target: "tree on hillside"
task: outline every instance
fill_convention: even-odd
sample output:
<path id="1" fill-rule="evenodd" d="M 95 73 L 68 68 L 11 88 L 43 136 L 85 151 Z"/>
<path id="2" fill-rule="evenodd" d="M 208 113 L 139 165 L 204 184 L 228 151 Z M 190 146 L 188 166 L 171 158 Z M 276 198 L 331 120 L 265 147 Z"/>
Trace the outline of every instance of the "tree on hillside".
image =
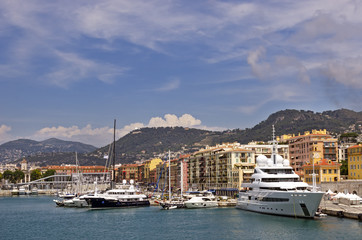
<path id="1" fill-rule="evenodd" d="M 0 180 L 3 179 L 3 175 L 4 174 L 0 173 Z"/>
<path id="2" fill-rule="evenodd" d="M 34 169 L 36 170 L 31 171 L 30 175 L 31 181 L 33 181 L 41 178 L 42 176 L 41 171 L 38 169 Z"/>
<path id="3" fill-rule="evenodd" d="M 342 160 L 342 164 L 340 170 L 340 175 L 347 175 L 348 177 L 348 160 Z"/>

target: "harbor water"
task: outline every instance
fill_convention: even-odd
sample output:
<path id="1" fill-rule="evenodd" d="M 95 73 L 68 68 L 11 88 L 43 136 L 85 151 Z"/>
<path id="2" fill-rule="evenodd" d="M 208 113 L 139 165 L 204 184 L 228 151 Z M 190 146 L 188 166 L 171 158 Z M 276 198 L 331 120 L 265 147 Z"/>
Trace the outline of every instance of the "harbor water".
<path id="1" fill-rule="evenodd" d="M 0 197 L 0 239 L 109 239 L 350 239 L 361 239 L 362 233 L 362 223 L 357 220 L 333 217 L 328 217 L 312 220 L 266 215 L 239 210 L 231 207 L 225 208 L 201 209 L 187 209 L 163 210 L 156 206 L 137 208 L 98 210 L 56 207 L 52 196 L 20 196 L 16 197 Z"/>

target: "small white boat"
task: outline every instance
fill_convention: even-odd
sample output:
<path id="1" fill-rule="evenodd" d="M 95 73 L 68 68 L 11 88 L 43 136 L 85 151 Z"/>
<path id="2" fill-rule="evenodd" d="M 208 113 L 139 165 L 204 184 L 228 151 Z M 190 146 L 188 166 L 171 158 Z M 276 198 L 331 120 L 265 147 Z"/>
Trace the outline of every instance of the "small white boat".
<path id="1" fill-rule="evenodd" d="M 167 201 L 161 202 L 159 203 L 162 208 L 163 209 L 167 210 L 179 208 L 185 208 L 186 206 L 185 207 L 185 202 L 182 200 L 170 200 L 172 201 Z"/>
<path id="2" fill-rule="evenodd" d="M 65 201 L 71 200 L 76 196 L 73 194 L 58 194 L 58 197 L 61 199 L 56 199 L 52 200 L 56 203 L 57 206 L 65 206 Z M 68 206 L 70 203 L 69 201 Z"/>
<path id="3" fill-rule="evenodd" d="M 20 187 L 19 190 L 19 195 L 26 195 L 26 191 L 24 187 Z"/>
<path id="4" fill-rule="evenodd" d="M 31 195 L 38 195 L 38 190 L 35 186 L 31 191 Z"/>
<path id="5" fill-rule="evenodd" d="M 200 195 L 193 196 L 190 200 L 186 201 L 185 200 L 185 204 L 186 208 L 205 208 L 218 207 L 218 205 L 217 201 L 215 197 L 211 192 L 205 191 L 203 192 L 201 192 Z"/>
<path id="6" fill-rule="evenodd" d="M 166 210 L 170 210 L 178 208 L 176 205 L 172 205 L 164 208 Z"/>
<path id="7" fill-rule="evenodd" d="M 18 189 L 14 187 L 11 191 L 11 194 L 14 195 L 19 195 L 19 190 Z"/>

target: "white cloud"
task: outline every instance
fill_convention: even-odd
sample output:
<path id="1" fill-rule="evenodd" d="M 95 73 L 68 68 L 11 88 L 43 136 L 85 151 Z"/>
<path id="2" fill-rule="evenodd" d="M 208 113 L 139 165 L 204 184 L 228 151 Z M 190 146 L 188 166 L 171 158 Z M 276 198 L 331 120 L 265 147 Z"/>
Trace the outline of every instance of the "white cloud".
<path id="1" fill-rule="evenodd" d="M 11 140 L 11 135 L 8 133 L 10 132 L 12 128 L 11 127 L 4 124 L 0 125 L 0 144 L 1 144 L 7 141 Z"/>
<path id="2" fill-rule="evenodd" d="M 151 118 L 147 126 L 148 127 L 163 127 L 172 126 L 191 127 L 197 127 L 201 125 L 201 120 L 194 118 L 193 116 L 189 114 L 185 114 L 178 118 L 176 115 L 170 114 L 166 114 L 163 118 L 159 117 L 155 117 Z"/>

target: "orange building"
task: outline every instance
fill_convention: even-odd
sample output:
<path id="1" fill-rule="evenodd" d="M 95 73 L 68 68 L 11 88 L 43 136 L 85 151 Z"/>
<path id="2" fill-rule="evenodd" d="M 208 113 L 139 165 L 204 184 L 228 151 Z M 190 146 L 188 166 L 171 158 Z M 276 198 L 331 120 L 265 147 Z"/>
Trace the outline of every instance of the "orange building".
<path id="1" fill-rule="evenodd" d="M 315 163 L 323 159 L 330 160 L 334 162 L 338 162 L 338 139 L 332 138 L 330 134 L 324 133 L 327 131 L 322 131 L 322 132 L 314 130 L 311 132 L 313 133 L 307 132 L 303 135 L 292 137 L 287 140 L 289 148 L 290 163 L 296 173 L 304 180 L 302 166 L 308 163 Z"/>
<path id="2" fill-rule="evenodd" d="M 122 180 L 128 180 L 126 181 L 133 180 L 136 182 L 138 182 L 143 179 L 140 179 L 139 170 L 140 166 L 142 166 L 142 164 L 123 164 L 119 169 L 119 178 L 122 182 Z"/>
<path id="3" fill-rule="evenodd" d="M 70 175 L 73 173 L 77 173 L 77 170 L 78 168 L 81 173 L 97 173 L 108 172 L 108 170 L 103 166 L 80 166 L 72 165 L 56 166 L 52 165 L 54 166 L 50 166 L 42 167 L 41 170 L 42 173 L 46 172 L 48 170 L 55 170 L 56 172 L 56 174 L 63 174 Z"/>

